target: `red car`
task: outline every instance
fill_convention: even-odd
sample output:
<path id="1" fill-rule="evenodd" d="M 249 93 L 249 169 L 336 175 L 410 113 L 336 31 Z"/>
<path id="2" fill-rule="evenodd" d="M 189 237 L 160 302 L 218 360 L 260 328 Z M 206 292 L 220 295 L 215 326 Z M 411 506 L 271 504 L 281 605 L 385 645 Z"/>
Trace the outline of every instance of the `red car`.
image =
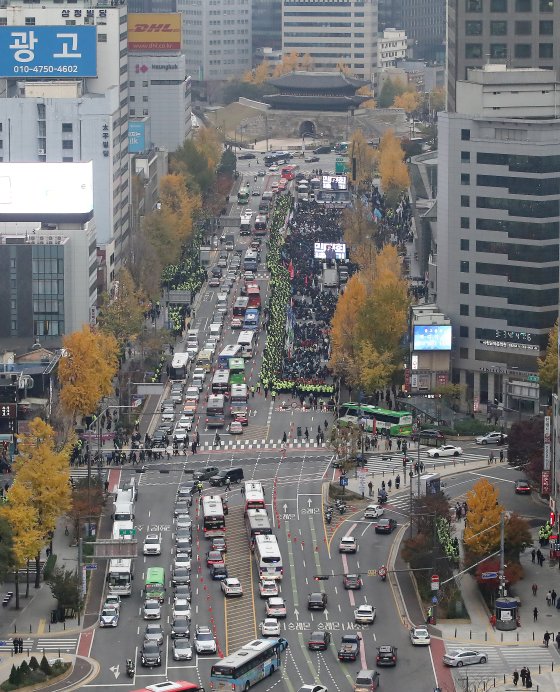
<path id="1" fill-rule="evenodd" d="M 224 565 L 224 560 L 222 552 L 218 550 L 209 550 L 206 555 L 206 559 L 207 567 L 211 567 L 213 565 Z"/>
<path id="2" fill-rule="evenodd" d="M 246 413 L 237 412 L 233 412 L 233 420 L 237 421 L 241 423 L 241 425 L 246 426 L 248 425 L 248 418 Z"/>
<path id="3" fill-rule="evenodd" d="M 531 494 L 531 487 L 528 481 L 524 480 L 517 480 L 515 484 L 515 494 Z"/>

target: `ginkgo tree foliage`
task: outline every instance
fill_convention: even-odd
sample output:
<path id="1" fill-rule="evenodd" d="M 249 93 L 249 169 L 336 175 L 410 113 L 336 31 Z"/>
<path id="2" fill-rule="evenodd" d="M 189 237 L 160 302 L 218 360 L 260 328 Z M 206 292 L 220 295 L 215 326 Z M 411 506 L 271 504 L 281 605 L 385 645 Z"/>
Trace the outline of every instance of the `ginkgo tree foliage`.
<path id="1" fill-rule="evenodd" d="M 485 478 L 480 478 L 465 495 L 468 509 L 463 537 L 467 559 L 471 564 L 494 553 L 500 545 L 500 520 L 504 507 L 499 502 L 498 490 Z"/>
<path id="2" fill-rule="evenodd" d="M 113 335 L 122 351 L 125 347 L 127 342 L 134 339 L 141 333 L 144 323 L 144 312 L 146 308 L 146 302 L 141 292 L 137 290 L 133 279 L 128 269 L 124 268 L 119 271 L 115 291 L 112 299 L 106 292 L 102 297 L 102 304 L 98 317 L 98 324 L 103 331 Z"/>
<path id="3" fill-rule="evenodd" d="M 558 322 L 557 320 L 550 332 L 548 344 L 546 352 L 543 358 L 538 358 L 540 385 L 551 391 L 556 391 L 557 387 L 558 371 Z"/>
<path id="4" fill-rule="evenodd" d="M 399 140 L 395 135 L 393 131 L 388 129 L 381 139 L 379 149 L 377 153 L 377 163 L 378 171 L 381 181 L 381 187 L 385 196 L 385 200 L 391 207 L 397 201 L 402 192 L 408 188 L 409 182 L 408 170 L 404 158 L 405 154 Z"/>

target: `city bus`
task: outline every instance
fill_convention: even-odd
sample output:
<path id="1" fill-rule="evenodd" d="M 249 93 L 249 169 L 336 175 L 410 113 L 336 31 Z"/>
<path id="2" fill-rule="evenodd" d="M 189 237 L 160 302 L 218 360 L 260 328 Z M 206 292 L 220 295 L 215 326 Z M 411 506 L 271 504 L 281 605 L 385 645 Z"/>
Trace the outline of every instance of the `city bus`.
<path id="1" fill-rule="evenodd" d="M 260 482 L 250 481 L 244 482 L 245 498 L 245 511 L 252 509 L 266 509 L 266 506 L 263 486 Z"/>
<path id="2" fill-rule="evenodd" d="M 256 271 L 258 266 L 258 253 L 254 250 L 248 249 L 245 254 L 243 261 L 243 267 L 244 271 Z"/>
<path id="3" fill-rule="evenodd" d="M 247 308 L 255 308 L 260 309 L 261 305 L 260 286 L 256 283 L 246 283 L 246 294 L 248 299 L 248 303 Z"/>
<path id="4" fill-rule="evenodd" d="M 113 526 L 112 536 L 113 540 L 132 540 L 134 537 L 134 526 L 133 522 L 129 520 L 130 521 L 114 521 Z"/>
<path id="5" fill-rule="evenodd" d="M 264 678 L 270 676 L 281 668 L 281 653 L 286 647 L 287 643 L 284 639 L 265 638 L 253 640 L 234 653 L 229 655 L 212 665 L 210 675 L 210 681 L 211 689 L 216 692 L 244 692 Z"/>
<path id="6" fill-rule="evenodd" d="M 247 415 L 247 407 L 248 409 L 247 401 L 248 399 L 247 384 L 230 384 L 230 403 L 231 415 L 235 416 L 236 414 Z"/>
<path id="7" fill-rule="evenodd" d="M 256 236 L 262 236 L 266 235 L 267 229 L 267 220 L 266 216 L 260 214 L 256 216 L 254 224 L 253 233 Z"/>
<path id="8" fill-rule="evenodd" d="M 253 331 L 246 330 L 240 332 L 237 343 L 241 346 L 243 358 L 252 358 L 253 354 L 253 343 L 255 335 Z"/>
<path id="9" fill-rule="evenodd" d="M 245 525 L 250 542 L 255 539 L 257 535 L 272 535 L 272 529 L 266 509 L 248 509 L 245 513 Z"/>
<path id="10" fill-rule="evenodd" d="M 229 344 L 222 350 L 218 357 L 218 364 L 219 368 L 227 369 L 229 366 L 229 362 L 231 358 L 237 358 L 241 351 L 241 347 L 237 344 Z"/>
<path id="11" fill-rule="evenodd" d="M 188 372 L 189 354 L 185 352 L 181 353 L 176 352 L 173 357 L 171 365 L 170 375 L 170 379 L 175 380 L 184 380 L 186 377 Z"/>
<path id="12" fill-rule="evenodd" d="M 222 499 L 219 495 L 203 496 L 202 503 L 202 516 L 204 536 L 207 538 L 218 536 L 222 536 L 226 530 L 224 509 Z"/>
<path id="13" fill-rule="evenodd" d="M 213 394 L 208 397 L 206 409 L 206 426 L 209 428 L 223 427 L 225 423 L 225 415 L 224 411 L 225 403 L 225 399 L 223 394 Z"/>
<path id="14" fill-rule="evenodd" d="M 250 195 L 250 187 L 249 183 L 247 183 L 240 188 L 237 194 L 237 198 L 238 204 L 248 204 Z"/>
<path id="15" fill-rule="evenodd" d="M 281 168 L 281 178 L 282 178 L 288 181 L 294 180 L 294 179 L 299 169 L 299 165 L 287 165 Z"/>
<path id="16" fill-rule="evenodd" d="M 246 311 L 244 319 L 243 330 L 255 330 L 258 328 L 259 320 L 259 310 L 255 308 L 251 308 Z"/>
<path id="17" fill-rule="evenodd" d="M 123 596 L 129 596 L 132 592 L 133 568 L 133 559 L 123 559 L 115 558 L 110 560 L 107 577 L 107 582 L 109 591 Z"/>
<path id="18" fill-rule="evenodd" d="M 246 296 L 239 296 L 235 301 L 233 307 L 233 317 L 243 317 L 247 308 L 249 304 L 249 298 Z"/>
<path id="19" fill-rule="evenodd" d="M 135 690 L 132 692 L 204 692 L 204 688 L 197 684 L 181 680 L 177 681 L 167 681 L 153 684 L 146 687 Z"/>
<path id="20" fill-rule="evenodd" d="M 279 580 L 283 578 L 283 567 L 281 554 L 275 535 L 261 535 L 255 537 L 254 550 L 255 559 L 258 567 L 259 579 L 277 579 Z"/>
<path id="21" fill-rule="evenodd" d="M 160 604 L 164 602 L 165 596 L 165 570 L 161 567 L 151 567 L 147 570 L 144 588 L 144 598 L 146 599 L 150 598 L 159 600 Z"/>
<path id="22" fill-rule="evenodd" d="M 340 406 L 340 417 L 337 422 L 343 426 L 351 423 L 358 424 L 363 423 L 366 431 L 374 433 L 379 432 L 388 433 L 393 436 L 409 436 L 412 432 L 412 414 L 407 411 L 398 411 L 388 410 L 369 405 L 350 402 Z"/>
<path id="23" fill-rule="evenodd" d="M 283 164 L 291 160 L 292 154 L 288 151 L 273 151 L 267 152 L 264 156 L 264 165 L 268 167 L 274 164 Z"/>
<path id="24" fill-rule="evenodd" d="M 212 394 L 217 395 L 221 394 L 224 395 L 229 391 L 229 381 L 230 375 L 229 370 L 224 368 L 216 370 L 213 377 L 211 387 Z"/>
<path id="25" fill-rule="evenodd" d="M 229 381 L 230 385 L 242 385 L 245 381 L 245 360 L 241 357 L 236 357 L 234 358 L 230 358 L 229 363 Z"/>

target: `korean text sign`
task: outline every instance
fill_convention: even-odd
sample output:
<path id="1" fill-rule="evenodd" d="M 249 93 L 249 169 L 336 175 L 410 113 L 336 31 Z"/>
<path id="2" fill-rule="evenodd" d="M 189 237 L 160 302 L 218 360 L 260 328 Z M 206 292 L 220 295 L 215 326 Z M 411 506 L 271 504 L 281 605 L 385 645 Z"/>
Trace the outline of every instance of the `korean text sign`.
<path id="1" fill-rule="evenodd" d="M 46 78 L 93 77 L 97 76 L 96 61 L 97 51 L 95 26 L 0 26 L 0 77 L 15 78 Z"/>

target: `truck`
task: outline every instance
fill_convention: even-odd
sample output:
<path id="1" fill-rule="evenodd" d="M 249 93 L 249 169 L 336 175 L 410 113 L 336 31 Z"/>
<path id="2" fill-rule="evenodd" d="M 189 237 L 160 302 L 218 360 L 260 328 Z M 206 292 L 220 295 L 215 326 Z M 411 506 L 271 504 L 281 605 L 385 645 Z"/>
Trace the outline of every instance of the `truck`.
<path id="1" fill-rule="evenodd" d="M 361 638 L 359 634 L 346 634 L 342 636 L 341 643 L 338 653 L 338 659 L 341 661 L 351 661 L 355 662 L 359 656 L 361 643 Z"/>
<path id="2" fill-rule="evenodd" d="M 339 286 L 339 281 L 338 272 L 336 266 L 330 268 L 325 263 L 323 270 L 323 284 L 325 288 L 335 288 Z"/>

